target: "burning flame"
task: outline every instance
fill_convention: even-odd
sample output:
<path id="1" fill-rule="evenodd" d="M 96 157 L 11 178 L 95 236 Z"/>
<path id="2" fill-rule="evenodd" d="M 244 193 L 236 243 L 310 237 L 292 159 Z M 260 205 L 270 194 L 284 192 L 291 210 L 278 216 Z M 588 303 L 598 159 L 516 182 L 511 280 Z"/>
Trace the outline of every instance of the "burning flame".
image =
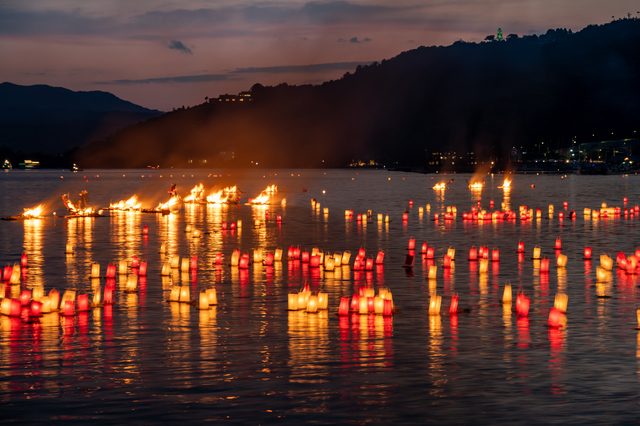
<path id="1" fill-rule="evenodd" d="M 446 188 L 446 184 L 444 181 L 433 186 L 433 189 L 436 190 L 444 191 Z"/>
<path id="2" fill-rule="evenodd" d="M 511 181 L 505 178 L 502 188 L 505 190 L 509 190 L 510 189 Z"/>
<path id="3" fill-rule="evenodd" d="M 160 211 L 163 210 L 170 210 L 173 206 L 177 205 L 179 201 L 178 197 L 171 197 L 168 202 L 164 203 L 160 203 L 157 207 L 156 210 Z"/>
<path id="4" fill-rule="evenodd" d="M 42 212 L 45 206 L 41 204 L 31 209 L 24 209 L 24 212 L 22 216 L 25 218 L 35 218 L 40 217 Z"/>
<path id="5" fill-rule="evenodd" d="M 223 189 L 216 192 L 212 192 L 206 199 L 207 203 L 218 204 L 233 203 L 237 201 L 237 197 L 238 191 L 236 186 L 231 187 L 227 187 Z"/>
<path id="6" fill-rule="evenodd" d="M 68 193 L 62 195 L 63 202 L 65 206 L 72 215 L 77 216 L 86 216 L 94 214 L 94 207 L 82 207 L 83 201 L 82 197 L 76 206 L 70 201 Z M 82 191 L 84 192 L 80 194 L 87 195 L 86 191 Z"/>
<path id="7" fill-rule="evenodd" d="M 481 182 L 476 182 L 474 183 L 470 183 L 469 185 L 469 189 L 474 190 L 482 190 L 483 186 L 483 183 Z"/>
<path id="8" fill-rule="evenodd" d="M 139 203 L 136 194 L 126 201 L 122 200 L 115 204 L 110 204 L 109 209 L 114 210 L 126 211 L 139 210 L 141 207 L 141 203 Z"/>
<path id="9" fill-rule="evenodd" d="M 272 196 L 276 194 L 278 192 L 277 190 L 277 186 L 275 185 L 271 185 L 261 192 L 260 195 L 251 201 L 252 204 L 269 204 Z"/>
<path id="10" fill-rule="evenodd" d="M 200 203 L 203 201 L 204 197 L 204 185 L 201 183 L 197 185 L 190 191 L 190 195 L 184 198 L 184 202 L 189 203 Z"/>

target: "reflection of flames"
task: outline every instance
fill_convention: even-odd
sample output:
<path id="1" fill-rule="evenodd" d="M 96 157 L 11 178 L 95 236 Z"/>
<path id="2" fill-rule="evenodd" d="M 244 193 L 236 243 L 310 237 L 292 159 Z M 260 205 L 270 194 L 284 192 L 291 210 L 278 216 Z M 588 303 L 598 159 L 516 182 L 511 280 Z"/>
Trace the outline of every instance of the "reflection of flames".
<path id="1" fill-rule="evenodd" d="M 157 206 L 156 210 L 160 211 L 165 210 L 169 210 L 173 207 L 177 205 L 179 201 L 178 197 L 171 197 L 168 202 L 164 203 L 161 203 Z"/>
<path id="2" fill-rule="evenodd" d="M 208 195 L 206 199 L 207 203 L 216 204 L 222 204 L 233 203 L 237 202 L 238 191 L 236 186 L 231 187 L 227 187 L 221 190 L 212 193 Z"/>
<path id="3" fill-rule="evenodd" d="M 189 203 L 198 203 L 203 202 L 204 196 L 204 185 L 201 183 L 197 185 L 190 191 L 190 195 L 184 198 L 184 202 Z"/>
<path id="4" fill-rule="evenodd" d="M 446 188 L 446 183 L 444 182 L 442 182 L 435 185 L 434 185 L 433 189 L 436 190 L 444 191 Z"/>
<path id="5" fill-rule="evenodd" d="M 110 204 L 109 209 L 114 210 L 126 211 L 139 210 L 141 207 L 141 203 L 139 203 L 136 194 L 126 201 L 122 200 L 115 204 Z"/>
<path id="6" fill-rule="evenodd" d="M 474 190 L 482 190 L 483 186 L 483 183 L 481 182 L 476 182 L 474 183 L 470 183 L 469 185 L 469 189 Z"/>
<path id="7" fill-rule="evenodd" d="M 42 204 L 30 209 L 24 209 L 24 212 L 22 216 L 25 218 L 35 218 L 40 217 L 44 207 Z"/>
<path id="8" fill-rule="evenodd" d="M 275 185 L 271 185 L 261 192 L 260 195 L 251 201 L 252 204 L 269 204 L 271 197 L 277 193 L 277 186 Z"/>

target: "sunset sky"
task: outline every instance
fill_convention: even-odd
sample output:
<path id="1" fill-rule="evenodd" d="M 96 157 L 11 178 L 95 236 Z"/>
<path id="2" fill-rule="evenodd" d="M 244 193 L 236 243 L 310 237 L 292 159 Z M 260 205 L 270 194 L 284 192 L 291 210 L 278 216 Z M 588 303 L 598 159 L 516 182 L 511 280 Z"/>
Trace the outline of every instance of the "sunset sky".
<path id="1" fill-rule="evenodd" d="M 77 90 L 104 90 L 145 107 L 163 110 L 203 103 L 205 98 L 247 90 L 255 83 L 267 85 L 317 83 L 338 78 L 358 64 L 381 60 L 423 45 L 449 45 L 457 40 L 480 41 L 501 27 L 505 36 L 512 33 L 523 35 L 544 33 L 549 28 L 565 28 L 578 31 L 590 24 L 601 24 L 640 11 L 638 0 L 470 0 L 316 1 L 138 0 L 85 1 L 71 0 L 1 0 L 0 8 L 0 80 L 24 85 L 45 84 Z"/>

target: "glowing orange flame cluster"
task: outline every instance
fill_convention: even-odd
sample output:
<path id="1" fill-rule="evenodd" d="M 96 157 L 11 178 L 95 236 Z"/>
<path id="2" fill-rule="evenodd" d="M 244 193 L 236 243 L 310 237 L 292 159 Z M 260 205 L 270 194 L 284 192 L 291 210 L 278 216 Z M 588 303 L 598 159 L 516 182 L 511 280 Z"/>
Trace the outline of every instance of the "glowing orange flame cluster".
<path id="1" fill-rule="evenodd" d="M 83 203 L 79 202 L 75 206 L 70 200 L 68 194 L 63 194 L 62 196 L 63 202 L 65 206 L 71 215 L 78 216 L 87 216 L 94 215 L 95 211 L 93 207 L 81 207 Z"/>
<path id="2" fill-rule="evenodd" d="M 197 185 L 190 191 L 190 195 L 184 198 L 184 202 L 187 203 L 202 203 L 204 200 L 204 185 L 201 183 Z"/>
<path id="3" fill-rule="evenodd" d="M 261 192 L 260 195 L 251 201 L 251 204 L 261 204 L 265 205 L 271 203 L 271 198 L 278 192 L 277 187 L 276 185 L 271 185 Z"/>
<path id="4" fill-rule="evenodd" d="M 505 190 L 509 190 L 511 187 L 511 181 L 505 178 L 504 182 L 503 183 L 502 188 Z"/>
<path id="5" fill-rule="evenodd" d="M 436 190 L 444 191 L 446 188 L 446 184 L 444 181 L 433 186 L 433 189 Z"/>
<path id="6" fill-rule="evenodd" d="M 481 182 L 475 182 L 469 184 L 469 189 L 478 191 L 483 189 L 483 185 L 485 185 Z"/>
<path id="7" fill-rule="evenodd" d="M 40 217 L 43 211 L 44 207 L 45 206 L 41 204 L 33 208 L 27 209 L 25 208 L 22 216 L 25 218 L 36 218 Z"/>
<path id="8" fill-rule="evenodd" d="M 141 209 L 142 205 L 143 204 L 139 203 L 136 194 L 126 201 L 122 200 L 114 204 L 110 204 L 109 208 L 110 210 L 129 211 L 133 211 Z"/>
<path id="9" fill-rule="evenodd" d="M 160 211 L 165 210 L 169 210 L 173 207 L 178 205 L 179 203 L 179 198 L 177 197 L 172 197 L 165 203 L 160 203 L 156 208 L 156 210 Z"/>
<path id="10" fill-rule="evenodd" d="M 238 190 L 236 186 L 231 187 L 227 187 L 221 190 L 212 193 L 206 197 L 206 202 L 212 204 L 220 204 L 233 203 L 237 202 Z"/>

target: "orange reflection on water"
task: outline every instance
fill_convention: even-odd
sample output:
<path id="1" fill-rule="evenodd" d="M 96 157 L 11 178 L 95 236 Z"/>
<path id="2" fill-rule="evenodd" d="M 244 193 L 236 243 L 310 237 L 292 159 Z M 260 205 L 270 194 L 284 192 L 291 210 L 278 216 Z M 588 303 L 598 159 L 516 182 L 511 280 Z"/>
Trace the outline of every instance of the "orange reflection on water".
<path id="1" fill-rule="evenodd" d="M 24 225 L 24 248 L 28 258 L 27 280 L 24 284 L 31 289 L 35 286 L 39 285 L 43 285 L 43 272 L 42 267 L 44 263 L 44 257 L 42 251 L 43 246 L 42 241 L 43 219 L 26 219 L 23 221 Z"/>
<path id="2" fill-rule="evenodd" d="M 289 358 L 287 364 L 291 370 L 289 381 L 293 383 L 325 383 L 329 374 L 326 364 L 330 357 L 329 344 L 328 317 L 328 311 L 318 311 L 318 313 L 308 314 L 303 311 L 288 311 Z"/>

